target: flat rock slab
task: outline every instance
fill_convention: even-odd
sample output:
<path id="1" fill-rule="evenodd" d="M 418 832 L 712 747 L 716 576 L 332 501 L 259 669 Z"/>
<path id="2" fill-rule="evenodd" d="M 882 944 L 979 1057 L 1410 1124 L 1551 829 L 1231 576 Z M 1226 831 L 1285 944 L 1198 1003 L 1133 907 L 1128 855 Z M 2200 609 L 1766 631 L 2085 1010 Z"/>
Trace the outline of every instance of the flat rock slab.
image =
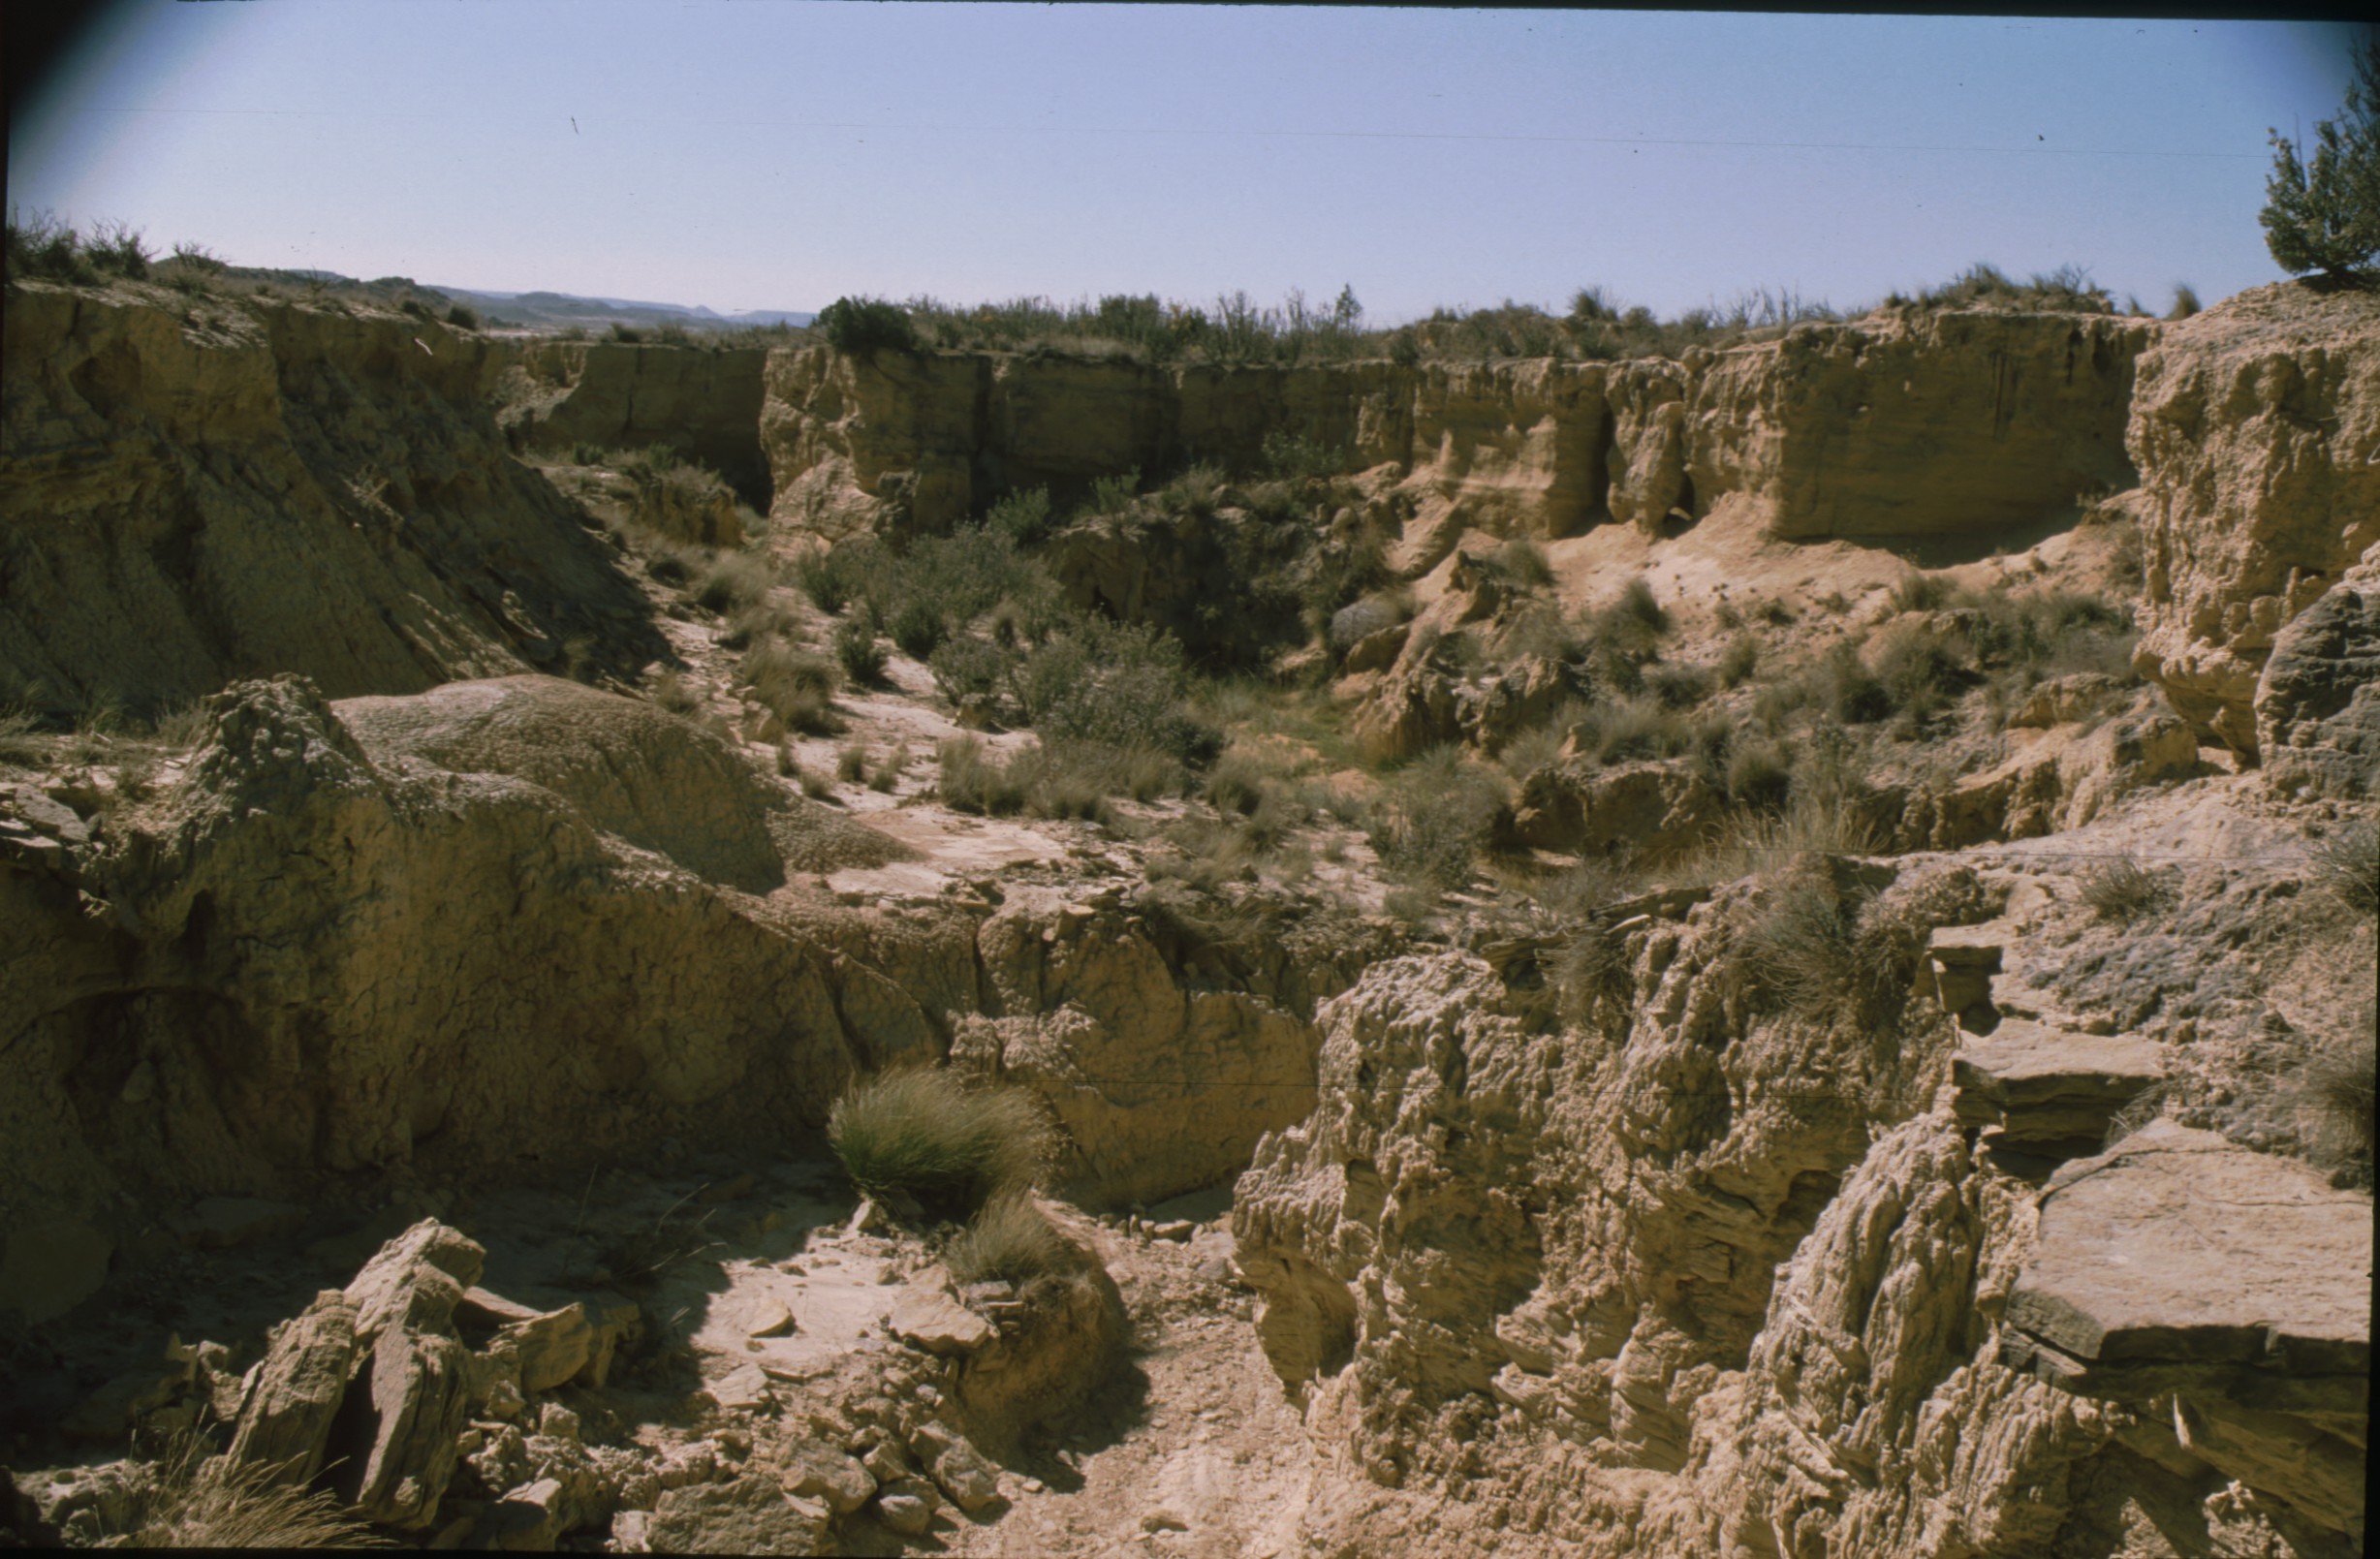
<path id="1" fill-rule="evenodd" d="M 1968 1039 L 1952 1060 L 1957 1117 L 1967 1124 L 1999 1124 L 2010 1142 L 2049 1142 L 2082 1138 L 2096 1140 L 2114 1113 L 2160 1078 L 2164 1071 L 2163 1047 L 2139 1036 L 2093 1036 L 2063 1031 L 2013 1015 L 2003 1018 L 1989 1036 Z"/>
<path id="2" fill-rule="evenodd" d="M 2007 1323 L 2092 1373 L 2095 1366 L 2244 1367 L 2288 1377 L 2368 1377 L 2373 1205 L 2368 1195 L 2333 1188 L 2307 1166 L 2236 1147 L 2217 1135 L 2158 1120 L 2100 1156 L 2066 1164 L 2043 1192 L 2037 1247 L 2007 1302 Z"/>
<path id="3" fill-rule="evenodd" d="M 980 1349 L 991 1340 L 995 1332 L 990 1323 L 938 1292 L 911 1285 L 903 1288 L 885 1323 L 894 1335 L 937 1355 L 965 1355 Z"/>

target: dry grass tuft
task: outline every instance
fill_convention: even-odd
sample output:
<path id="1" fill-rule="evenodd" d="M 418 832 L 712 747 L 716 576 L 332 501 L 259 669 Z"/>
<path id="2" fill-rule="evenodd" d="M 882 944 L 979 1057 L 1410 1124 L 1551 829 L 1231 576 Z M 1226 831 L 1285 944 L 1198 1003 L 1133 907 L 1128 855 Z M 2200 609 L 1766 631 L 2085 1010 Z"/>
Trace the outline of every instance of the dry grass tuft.
<path id="1" fill-rule="evenodd" d="M 2138 860 L 2128 856 L 2101 862 L 2081 874 L 2080 896 L 2099 920 L 2116 922 L 2133 920 L 2162 908 L 2172 897 L 2172 888 L 2165 875 L 2143 867 Z"/>
<path id="2" fill-rule="evenodd" d="M 391 1546 L 329 1492 L 290 1486 L 281 1480 L 284 1465 L 259 1462 L 235 1463 L 226 1455 L 212 1455 L 204 1438 L 187 1432 L 170 1441 L 153 1472 L 144 1513 L 137 1529 L 128 1535 L 130 1545 L 146 1548 L 351 1548 Z"/>
<path id="3" fill-rule="evenodd" d="M 2349 823 L 2305 845 L 2314 883 L 2362 917 L 2371 917 L 2380 912 L 2380 823 L 2365 818 Z"/>

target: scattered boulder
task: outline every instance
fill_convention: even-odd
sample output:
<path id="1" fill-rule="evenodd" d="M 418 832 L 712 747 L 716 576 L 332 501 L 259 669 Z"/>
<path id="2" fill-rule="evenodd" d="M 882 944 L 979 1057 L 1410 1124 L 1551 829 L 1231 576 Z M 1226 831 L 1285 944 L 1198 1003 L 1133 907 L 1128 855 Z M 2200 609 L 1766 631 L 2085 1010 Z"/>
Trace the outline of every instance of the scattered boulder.
<path id="1" fill-rule="evenodd" d="M 738 1553 L 752 1555 L 806 1555 L 821 1551 L 830 1517 L 826 1506 L 785 1492 L 772 1479 L 749 1473 L 729 1482 L 675 1488 L 663 1493 L 645 1527 L 645 1539 L 654 1553 Z"/>
<path id="2" fill-rule="evenodd" d="M 860 1461 L 824 1447 L 804 1444 L 794 1451 L 792 1461 L 781 1476 L 781 1484 L 789 1494 L 823 1502 L 834 1516 L 845 1516 L 860 1508 L 876 1493 L 877 1481 Z"/>
<path id="3" fill-rule="evenodd" d="M 331 1425 L 345 1393 L 357 1351 L 357 1306 L 342 1292 L 325 1290 L 302 1314 L 274 1327 L 264 1360 L 250 1372 L 229 1450 L 235 1461 L 263 1463 L 276 1467 L 275 1481 L 294 1487 L 307 1484 L 319 1470 Z"/>

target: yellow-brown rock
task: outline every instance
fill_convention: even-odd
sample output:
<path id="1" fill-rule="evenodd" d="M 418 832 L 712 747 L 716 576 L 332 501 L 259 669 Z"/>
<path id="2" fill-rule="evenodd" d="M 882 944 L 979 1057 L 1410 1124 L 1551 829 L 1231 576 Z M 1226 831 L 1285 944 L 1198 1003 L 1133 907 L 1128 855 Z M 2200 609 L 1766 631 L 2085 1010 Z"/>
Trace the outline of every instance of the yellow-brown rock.
<path id="1" fill-rule="evenodd" d="M 63 712 L 109 701 L 136 713 L 214 691 L 233 677 L 298 671 L 335 696 L 416 691 L 446 679 L 559 667 L 569 653 L 626 674 L 664 650 L 641 598 L 549 485 L 508 454 L 485 404 L 496 350 L 481 338 L 410 318 L 210 296 L 192 306 L 165 288 L 75 289 L 11 282 L 0 368 L 0 528 L 11 562 L 0 591 L 0 691 Z"/>
<path id="2" fill-rule="evenodd" d="M 2380 301 L 2355 291 L 2324 293 L 2304 283 L 2285 283 L 2244 292 L 2184 322 L 2166 327 L 2141 361 L 2127 439 L 2144 487 L 2147 575 L 2139 663 L 2185 717 L 2244 754 L 2258 751 L 2253 702 L 2259 674 L 2281 628 L 2313 603 L 2380 539 Z"/>

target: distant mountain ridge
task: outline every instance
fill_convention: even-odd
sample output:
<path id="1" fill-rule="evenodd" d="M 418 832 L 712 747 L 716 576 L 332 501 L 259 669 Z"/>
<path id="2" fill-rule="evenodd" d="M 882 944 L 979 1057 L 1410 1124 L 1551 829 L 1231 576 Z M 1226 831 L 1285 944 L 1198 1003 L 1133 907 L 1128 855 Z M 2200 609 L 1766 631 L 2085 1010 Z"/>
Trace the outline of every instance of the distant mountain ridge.
<path id="1" fill-rule="evenodd" d="M 723 314 L 702 305 L 688 306 L 666 302 L 578 296 L 541 290 L 518 293 L 485 291 L 433 283 L 431 289 L 491 317 L 530 327 L 600 326 L 614 323 L 651 327 L 673 324 L 693 329 L 776 325 L 807 327 L 815 316 L 808 311 L 748 310 Z"/>

